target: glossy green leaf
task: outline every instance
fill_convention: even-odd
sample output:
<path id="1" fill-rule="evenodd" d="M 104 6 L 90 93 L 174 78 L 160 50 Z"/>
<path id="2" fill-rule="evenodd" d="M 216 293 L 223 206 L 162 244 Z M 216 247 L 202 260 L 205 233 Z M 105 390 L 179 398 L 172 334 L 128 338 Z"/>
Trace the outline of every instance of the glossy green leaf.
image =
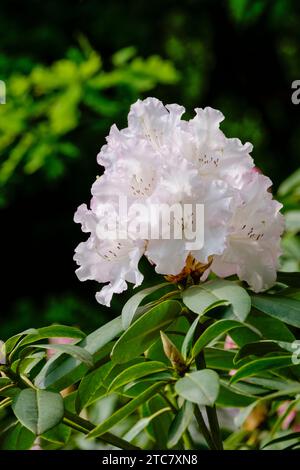
<path id="1" fill-rule="evenodd" d="M 18 420 L 28 429 L 36 435 L 40 435 L 52 428 L 62 420 L 64 413 L 64 407 L 63 400 L 60 394 L 42 390 L 24 389 L 14 398 L 12 406 L 13 411 Z"/>
<path id="2" fill-rule="evenodd" d="M 104 378 L 112 368 L 113 366 L 111 362 L 105 364 L 97 369 L 87 374 L 81 381 L 78 388 L 76 396 L 76 411 L 79 413 L 84 407 L 88 406 L 94 402 L 98 398 L 106 394 L 107 390 L 103 383 Z"/>
<path id="3" fill-rule="evenodd" d="M 300 327 L 300 301 L 292 298 L 276 295 L 259 294 L 257 295 L 252 295 L 252 305 L 259 310 L 288 324 L 298 327 Z"/>
<path id="4" fill-rule="evenodd" d="M 188 373 L 182 378 L 177 381 L 175 386 L 175 390 L 177 394 L 181 396 L 185 399 L 194 403 L 201 405 L 212 406 L 215 402 L 218 396 L 219 392 L 219 378 L 217 373 L 212 370 L 206 369 L 204 370 Z"/>
<path id="5" fill-rule="evenodd" d="M 231 330 L 230 331 L 230 336 L 232 339 L 237 345 L 237 346 L 241 347 L 249 342 L 259 341 L 261 338 L 261 333 L 257 333 L 243 325 L 239 328 L 235 328 Z M 251 315 L 247 318 L 247 325 L 249 322 L 249 318 Z"/>
<path id="6" fill-rule="evenodd" d="M 71 428 L 64 424 L 60 423 L 51 429 L 46 432 L 42 434 L 41 438 L 52 443 L 57 444 L 62 446 L 66 444 L 70 438 L 71 436 L 71 432 L 72 432 Z"/>
<path id="7" fill-rule="evenodd" d="M 160 390 L 164 384 L 163 383 L 159 383 L 151 386 L 144 392 L 140 395 L 130 401 L 97 426 L 88 435 L 89 438 L 93 438 L 101 436 L 104 433 L 108 431 L 115 425 L 121 422 L 125 418 L 130 415 L 141 405 L 156 394 Z"/>
<path id="8" fill-rule="evenodd" d="M 133 381 L 161 371 L 167 370 L 167 366 L 163 363 L 155 361 L 150 361 L 148 362 L 142 362 L 134 365 L 121 372 L 121 373 L 114 378 L 109 387 L 108 391 L 113 391 Z"/>
<path id="9" fill-rule="evenodd" d="M 155 443 L 155 447 L 159 449 L 167 449 L 168 434 L 172 421 L 173 417 L 173 413 L 169 410 L 162 415 L 160 414 L 155 417 L 147 427 L 147 432 L 152 439 Z M 156 413 L 161 409 L 169 406 L 169 404 L 165 398 L 165 394 L 161 392 L 161 393 L 155 395 L 142 405 L 141 412 L 143 417 L 150 416 L 154 413 Z"/>
<path id="10" fill-rule="evenodd" d="M 110 385 L 117 375 L 118 375 L 125 370 L 133 366 L 134 365 L 144 362 L 146 360 L 141 356 L 133 359 L 125 363 L 119 364 L 117 364 L 111 361 L 110 362 L 112 366 L 107 375 L 103 378 L 103 382 L 104 386 L 108 389 Z"/>
<path id="11" fill-rule="evenodd" d="M 0 391 L 0 397 L 13 397 L 17 395 L 20 391 L 21 389 L 15 385 L 13 384 L 9 384 L 9 385 L 2 387 Z"/>
<path id="12" fill-rule="evenodd" d="M 250 376 L 255 375 L 264 370 L 273 370 L 278 369 L 284 367 L 292 366 L 291 357 L 289 356 L 276 356 L 272 357 L 268 357 L 255 360 L 248 363 L 244 365 L 240 368 L 238 370 L 232 378 L 231 381 L 233 384 L 239 380 L 246 378 Z"/>
<path id="13" fill-rule="evenodd" d="M 52 326 L 40 328 L 35 330 L 28 330 L 29 332 L 15 345 L 14 349 L 11 353 L 10 357 L 10 361 L 19 356 L 20 352 L 27 345 L 33 344 L 41 340 L 51 338 L 71 338 L 77 340 L 83 339 L 86 335 L 82 331 L 77 328 L 68 326 L 60 325 L 50 325 Z"/>
<path id="14" fill-rule="evenodd" d="M 220 391 L 218 397 L 216 401 L 216 405 L 222 407 L 247 407 L 257 399 L 248 395 L 244 393 L 240 393 L 232 387 L 222 382 L 220 387 Z"/>
<path id="15" fill-rule="evenodd" d="M 17 363 L 16 367 L 14 362 L 11 367 L 13 371 L 15 371 L 20 374 L 21 373 L 26 375 L 30 373 L 33 368 L 41 361 L 45 359 L 45 355 L 43 351 L 39 351 L 41 352 L 36 352 L 27 356 L 23 359 L 21 360 L 19 359 L 15 362 Z"/>
<path id="16" fill-rule="evenodd" d="M 82 331 L 75 327 L 68 326 L 62 325 L 50 325 L 52 326 L 43 327 L 36 330 L 36 333 L 27 334 L 25 338 L 21 342 L 22 346 L 41 340 L 48 338 L 62 338 L 83 339 L 86 335 Z"/>
<path id="17" fill-rule="evenodd" d="M 112 351 L 112 360 L 117 363 L 123 363 L 138 356 L 142 353 L 156 340 L 159 335 L 160 330 L 164 330 L 181 314 L 181 305 L 178 301 L 172 300 L 166 300 L 151 309 L 130 326 L 116 343 Z"/>
<path id="18" fill-rule="evenodd" d="M 246 324 L 242 327 L 231 330 L 230 335 L 235 342 L 240 348 L 247 344 L 264 339 L 291 342 L 296 338 L 294 336 L 287 326 L 282 321 L 258 311 L 255 311 L 250 314 L 247 319 L 247 324 L 250 328 L 246 328 Z"/>
<path id="19" fill-rule="evenodd" d="M 188 356 L 191 348 L 192 346 L 194 335 L 197 327 L 199 323 L 199 318 L 197 317 L 192 324 L 187 333 L 185 337 L 181 348 L 181 352 L 183 356 L 184 359 L 187 359 Z"/>
<path id="20" fill-rule="evenodd" d="M 176 414 L 170 426 L 168 438 L 167 447 L 170 448 L 174 447 L 178 442 L 188 427 L 194 415 L 194 408 L 191 402 L 185 400 L 182 406 Z"/>
<path id="21" fill-rule="evenodd" d="M 256 311 L 250 314 L 247 320 L 247 322 L 258 330 L 264 339 L 280 341 L 288 342 L 292 342 L 295 338 L 295 337 L 287 325 L 280 320 L 269 316 L 261 312 Z M 248 342 L 253 342 L 252 340 Z"/>
<path id="22" fill-rule="evenodd" d="M 34 442 L 36 437 L 34 433 L 29 430 L 20 423 L 17 423 L 8 429 L 5 433 L 3 437 L 3 441 L 1 445 L 2 450 L 11 450 L 15 451 L 20 450 L 29 450 L 32 446 Z"/>
<path id="23" fill-rule="evenodd" d="M 221 306 L 224 305 L 228 305 L 228 301 L 224 299 L 218 299 L 207 287 L 197 286 L 192 286 L 183 291 L 182 296 L 183 301 L 186 306 L 192 311 L 200 315 L 204 315 L 211 307 Z"/>
<path id="24" fill-rule="evenodd" d="M 264 445 L 262 448 L 263 449 L 272 445 L 280 443 L 289 441 L 295 439 L 299 440 L 299 444 L 300 442 L 300 432 L 294 432 L 292 433 L 286 434 L 270 441 L 265 444 Z"/>
<path id="25" fill-rule="evenodd" d="M 261 341 L 249 343 L 245 345 L 239 350 L 234 359 L 235 364 L 244 358 L 251 355 L 257 356 L 261 357 L 272 352 L 280 352 L 284 351 L 293 352 L 293 348 L 292 343 L 283 342 L 279 341 L 267 340 L 263 340 Z"/>
<path id="26" fill-rule="evenodd" d="M 6 377 L 0 377 L 0 392 L 2 388 L 7 386 L 8 385 L 12 383 L 11 379 L 10 379 Z"/>
<path id="27" fill-rule="evenodd" d="M 166 413 L 166 412 L 170 411 L 170 407 L 166 407 L 161 409 L 149 416 L 141 419 L 122 437 L 127 441 L 130 442 L 134 439 L 155 419 L 162 414 Z"/>
<path id="28" fill-rule="evenodd" d="M 243 323 L 251 309 L 251 300 L 246 290 L 235 283 L 230 281 L 220 280 L 213 280 L 198 286 L 193 286 L 183 291 L 182 295 L 183 301 L 188 308 L 194 312 L 202 315 L 206 313 L 206 309 L 217 302 L 226 304 L 231 303 L 224 311 L 222 317 L 224 318 L 237 320 Z"/>
<path id="29" fill-rule="evenodd" d="M 93 358 L 91 354 L 85 349 L 76 345 L 68 344 L 38 344 L 34 346 L 37 348 L 52 350 L 56 350 L 60 352 L 65 353 L 71 356 L 80 362 L 84 363 L 89 368 L 93 367 Z"/>
<path id="30" fill-rule="evenodd" d="M 171 323 L 169 327 L 164 331 L 180 351 L 182 346 L 182 345 L 188 331 L 190 327 L 189 321 L 183 316 L 179 316 L 175 321 Z M 163 349 L 163 345 L 160 336 L 147 350 L 145 354 L 148 360 L 150 359 L 166 363 L 169 367 L 170 363 L 168 358 L 167 358 Z"/>
<path id="31" fill-rule="evenodd" d="M 50 359 L 39 373 L 35 379 L 35 384 L 40 388 L 50 388 L 53 390 L 61 390 L 75 383 L 81 379 L 88 370 L 87 366 L 79 361 L 71 357 L 68 357 L 64 354 L 59 354 Z M 86 337 L 78 345 L 92 354 L 94 363 L 96 363 L 109 355 L 111 348 L 111 341 L 117 336 L 121 334 L 123 330 L 122 326 L 121 317 L 117 317 L 101 327 Z"/>
<path id="32" fill-rule="evenodd" d="M 6 353 L 8 354 L 14 349 L 17 344 L 22 338 L 23 337 L 29 334 L 36 334 L 37 332 L 37 330 L 32 328 L 24 331 L 13 336 L 6 341 L 5 344 Z"/>
<path id="33" fill-rule="evenodd" d="M 207 347 L 204 351 L 204 354 L 207 368 L 228 371 L 235 368 L 233 361 L 236 352 L 230 350 L 226 350 L 218 348 L 211 348 Z"/>
<path id="34" fill-rule="evenodd" d="M 141 290 L 130 298 L 125 304 L 122 310 L 121 317 L 122 315 L 122 321 L 123 329 L 126 330 L 138 317 L 136 314 L 139 306 L 144 299 L 153 293 L 162 288 L 170 285 L 170 283 L 163 283 Z"/>
<path id="35" fill-rule="evenodd" d="M 152 384 L 153 386 L 153 382 L 146 379 L 133 384 L 128 384 L 123 387 L 121 391 L 121 395 L 126 397 L 133 398 L 137 397 L 142 393 L 148 389 Z M 170 377 L 165 377 L 160 380 L 160 382 L 169 381 Z M 154 381 L 157 383 L 158 381 L 159 380 Z"/>
<path id="36" fill-rule="evenodd" d="M 194 345 L 192 351 L 192 356 L 194 357 L 200 353 L 200 351 L 212 341 L 215 340 L 226 333 L 233 329 L 241 326 L 240 322 L 233 320 L 228 320 L 224 319 L 226 320 L 221 320 L 217 321 L 211 325 L 203 332 Z"/>

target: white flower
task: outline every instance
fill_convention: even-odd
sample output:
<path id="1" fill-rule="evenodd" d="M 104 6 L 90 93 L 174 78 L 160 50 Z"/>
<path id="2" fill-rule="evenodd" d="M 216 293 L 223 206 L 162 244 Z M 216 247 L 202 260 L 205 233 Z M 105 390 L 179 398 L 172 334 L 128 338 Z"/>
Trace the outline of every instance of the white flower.
<path id="1" fill-rule="evenodd" d="M 212 271 L 219 276 L 225 277 L 236 273 L 241 280 L 245 281 L 257 292 L 267 289 L 273 285 L 276 279 L 276 271 L 278 267 L 278 259 L 281 253 L 280 248 L 280 237 L 284 228 L 284 220 L 279 211 L 282 206 L 276 201 L 272 199 L 272 195 L 268 190 L 272 183 L 267 177 L 255 172 L 248 173 L 240 193 L 241 199 L 237 206 L 230 224 L 230 231 L 227 241 L 227 247 L 221 256 L 215 256 L 211 267 Z"/>
<path id="2" fill-rule="evenodd" d="M 158 100 L 154 98 L 148 98 L 143 101 L 139 100 L 132 106 L 128 116 L 128 128 L 124 131 L 128 136 L 145 140 L 150 143 L 154 150 L 158 152 L 162 151 L 167 147 L 172 148 L 172 144 L 177 131 L 181 124 L 181 116 L 185 111 L 184 107 L 174 104 L 165 106 Z"/>
<path id="3" fill-rule="evenodd" d="M 223 179 L 236 188 L 240 188 L 243 175 L 254 166 L 253 160 L 250 154 L 253 147 L 250 143 L 242 144 L 239 139 L 235 138 L 228 139 L 219 128 L 220 123 L 224 118 L 222 113 L 209 107 L 202 109 L 196 109 L 196 116 L 185 125 L 180 142 L 181 152 L 188 160 L 192 161 L 198 170 L 200 176 L 212 179 Z"/>
<path id="4" fill-rule="evenodd" d="M 138 264 L 140 259 L 143 254 L 145 246 L 142 240 L 133 241 L 129 239 L 123 240 L 101 240 L 97 235 L 97 223 L 102 224 L 106 222 L 103 219 L 98 222 L 94 213 L 88 210 L 85 205 L 80 205 L 75 215 L 74 220 L 82 224 L 83 231 L 89 231 L 91 234 L 87 241 L 80 243 L 77 247 L 75 251 L 74 259 L 80 267 L 75 271 L 80 281 L 95 280 L 100 283 L 105 283 L 110 282 L 95 296 L 99 302 L 109 306 L 113 294 L 123 292 L 127 287 L 127 282 L 134 283 L 136 286 L 141 284 L 143 277 L 138 268 Z"/>
<path id="5" fill-rule="evenodd" d="M 184 215 L 184 205 L 203 204 L 204 208 L 204 245 L 200 249 L 190 250 L 189 246 L 189 242 L 183 234 L 182 239 L 167 239 L 149 240 L 147 246 L 146 255 L 150 260 L 156 264 L 156 271 L 161 274 L 167 274 L 176 275 L 184 268 L 187 257 L 190 252 L 196 260 L 204 264 L 208 262 L 209 256 L 217 253 L 221 254 L 224 250 L 226 242 L 228 230 L 228 223 L 232 216 L 232 211 L 231 209 L 233 194 L 226 183 L 220 180 L 208 181 L 195 178 L 191 181 L 192 187 L 192 191 L 184 196 L 180 190 L 176 200 L 173 193 L 169 199 L 171 204 L 180 203 L 183 207 L 182 212 Z M 188 226 L 184 225 L 183 229 L 189 231 L 194 230 L 197 225 L 193 216 L 186 221 L 181 218 L 172 218 L 172 230 L 176 224 L 181 226 L 183 222 L 187 222 Z M 202 228 L 198 226 L 198 231 Z"/>
<path id="6" fill-rule="evenodd" d="M 224 118 L 222 113 L 211 108 L 197 109 L 195 117 L 188 121 L 181 119 L 185 109 L 175 104 L 165 106 L 156 98 L 148 98 L 143 101 L 139 100 L 131 107 L 128 117 L 128 127 L 120 130 L 113 124 L 106 143 L 97 156 L 98 163 L 104 167 L 104 174 L 93 183 L 90 210 L 83 204 L 78 209 L 73 220 L 82 224 L 82 230 L 90 234 L 89 239 L 77 246 L 74 259 L 79 266 L 76 272 L 81 281 L 89 279 L 105 284 L 95 297 L 102 304 L 109 305 L 113 294 L 123 292 L 127 287 L 127 282 L 139 285 L 143 278 L 137 267 L 143 254 L 154 264 L 158 273 L 176 277 L 200 266 L 203 281 L 211 271 L 222 277 L 235 274 L 258 292 L 271 286 L 275 282 L 280 239 L 283 228 L 283 219 L 279 212 L 280 204 L 273 200 L 268 190 L 271 183 L 269 179 L 254 172 L 254 164 L 250 154 L 252 147 L 251 143 L 242 144 L 238 138 L 226 138 L 219 125 Z M 174 213 L 166 226 L 161 227 L 157 216 L 160 204 L 184 208 L 187 203 L 190 207 L 204 206 L 204 219 L 201 224 L 197 224 L 198 213 L 193 211 L 187 219 L 180 213 Z M 103 237 L 104 227 L 108 226 L 118 217 L 117 226 L 122 229 L 115 238 Z M 204 234 L 204 244 L 192 248 L 187 233 Z M 118 213 L 118 205 L 125 197 L 128 210 L 123 218 Z M 138 203 L 142 209 L 142 214 L 131 211 Z M 139 230 L 140 225 L 150 228 L 149 232 Z M 181 233 L 180 237 L 174 235 L 176 231 Z"/>

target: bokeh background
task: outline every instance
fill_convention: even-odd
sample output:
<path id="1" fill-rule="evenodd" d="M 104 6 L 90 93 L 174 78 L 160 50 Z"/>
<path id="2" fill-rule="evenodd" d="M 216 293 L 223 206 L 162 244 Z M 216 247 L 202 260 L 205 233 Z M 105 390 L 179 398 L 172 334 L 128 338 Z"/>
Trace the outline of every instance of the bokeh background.
<path id="1" fill-rule="evenodd" d="M 7 103 L 0 106 L 0 165 L 1 263 L 2 279 L 1 290 L 0 339 L 27 328 L 57 322 L 79 326 L 87 332 L 97 327 L 119 311 L 130 292 L 114 299 L 112 308 L 108 309 L 97 304 L 94 297 L 97 287 L 94 282 L 80 283 L 74 274 L 75 264 L 72 259 L 75 246 L 84 239 L 79 226 L 73 223 L 73 215 L 78 205 L 89 201 L 91 184 L 102 169 L 96 164 L 96 156 L 112 124 L 125 127 L 129 105 L 139 97 L 155 96 L 167 103 L 176 102 L 185 106 L 188 118 L 196 107 L 212 106 L 220 109 L 227 117 L 222 127 L 226 134 L 254 144 L 253 156 L 258 167 L 274 181 L 273 192 L 283 201 L 288 223 L 284 244 L 283 269 L 292 271 L 300 268 L 300 244 L 298 235 L 300 227 L 300 105 L 291 104 L 292 82 L 300 78 L 300 3 L 296 0 L 190 0 L 180 1 L 92 0 L 28 1 L 1 0 L 0 29 L 0 77 L 7 85 Z M 145 264 L 146 283 L 153 283 L 153 270 Z"/>

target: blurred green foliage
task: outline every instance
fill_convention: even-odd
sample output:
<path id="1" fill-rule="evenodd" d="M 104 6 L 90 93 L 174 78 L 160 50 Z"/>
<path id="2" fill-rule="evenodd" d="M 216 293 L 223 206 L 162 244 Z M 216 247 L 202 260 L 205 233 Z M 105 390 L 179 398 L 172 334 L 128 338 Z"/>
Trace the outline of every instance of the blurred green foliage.
<path id="1" fill-rule="evenodd" d="M 283 251 L 282 260 L 282 269 L 285 271 L 300 271 L 300 169 L 298 169 L 279 186 L 277 198 L 283 203 L 283 212 L 285 216 L 286 227 L 286 231 L 282 241 L 282 247 Z"/>
<path id="2" fill-rule="evenodd" d="M 7 105 L 0 107 L 0 150 L 2 154 L 0 171 L 1 203 L 5 203 L 5 195 L 11 181 L 21 173 L 30 175 L 41 168 L 49 179 L 60 177 L 65 169 L 65 159 L 79 157 L 80 151 L 73 141 L 70 133 L 82 124 L 82 109 L 91 115 L 89 119 L 98 120 L 101 116 L 104 129 L 103 117 L 106 126 L 118 119 L 119 115 L 126 112 L 131 103 L 135 101 L 142 92 L 150 91 L 157 83 L 172 84 L 178 80 L 178 74 L 170 62 L 153 55 L 146 59 L 136 56 L 136 49 L 130 46 L 115 53 L 112 58 L 112 71 L 103 71 L 101 56 L 91 48 L 86 39 L 81 37 L 81 49 L 72 48 L 68 51 L 67 58 L 59 60 L 48 67 L 38 64 L 34 66 L 28 75 L 16 73 L 11 76 L 7 83 Z"/>

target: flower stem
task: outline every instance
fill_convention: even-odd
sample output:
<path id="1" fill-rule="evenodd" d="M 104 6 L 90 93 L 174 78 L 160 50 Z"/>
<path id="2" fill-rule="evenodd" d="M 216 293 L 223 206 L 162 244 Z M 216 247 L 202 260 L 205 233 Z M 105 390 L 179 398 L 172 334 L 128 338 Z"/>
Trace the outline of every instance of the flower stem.
<path id="1" fill-rule="evenodd" d="M 197 422 L 198 426 L 206 441 L 208 446 L 211 450 L 216 450 L 216 446 L 214 442 L 206 425 L 198 405 L 195 405 L 194 408 L 195 415 Z"/>
<path id="2" fill-rule="evenodd" d="M 207 406 L 205 407 L 211 434 L 214 445 L 217 450 L 223 450 L 223 446 L 221 434 L 219 425 L 215 406 L 211 407 Z M 196 366 L 198 370 L 205 369 L 206 367 L 206 363 L 203 350 L 195 357 Z M 198 324 L 195 334 L 196 338 L 200 336 L 205 329 L 204 324 Z"/>
<path id="3" fill-rule="evenodd" d="M 88 421 L 66 410 L 64 415 L 63 422 L 68 426 L 82 433 L 87 434 L 95 428 L 95 425 Z M 121 449 L 126 450 L 139 450 L 139 448 L 119 437 L 107 432 L 102 435 L 100 439 L 105 442 Z"/>
<path id="4" fill-rule="evenodd" d="M 218 420 L 217 415 L 216 408 L 215 406 L 211 407 L 207 406 L 206 411 L 210 428 L 217 450 L 223 450 L 223 444 L 220 429 Z"/>

